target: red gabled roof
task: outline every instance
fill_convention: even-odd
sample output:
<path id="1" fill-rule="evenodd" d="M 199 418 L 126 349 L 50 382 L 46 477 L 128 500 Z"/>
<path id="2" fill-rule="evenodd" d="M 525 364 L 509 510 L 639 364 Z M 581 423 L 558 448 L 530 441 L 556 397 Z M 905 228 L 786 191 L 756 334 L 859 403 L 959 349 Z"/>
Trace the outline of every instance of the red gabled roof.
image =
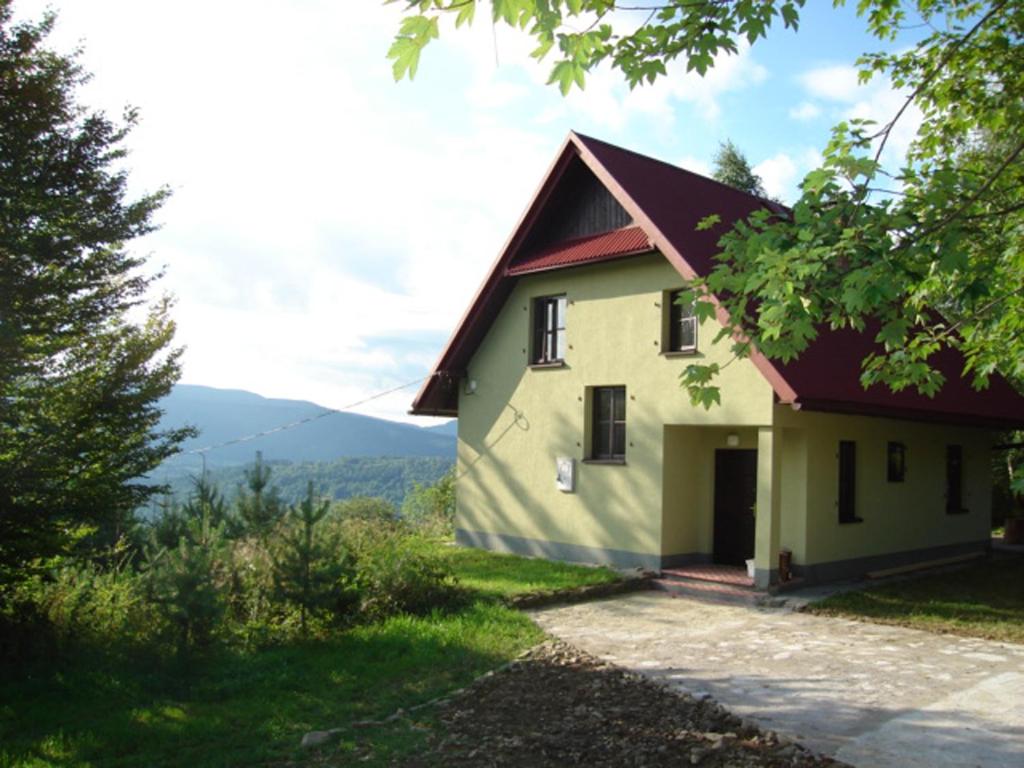
<path id="1" fill-rule="evenodd" d="M 519 274 L 608 259 L 658 249 L 685 279 L 708 273 L 719 250 L 717 242 L 733 223 L 762 208 L 782 213 L 783 207 L 683 169 L 585 136 L 570 133 L 540 186 L 439 359 L 432 377 L 426 382 L 413 403 L 413 413 L 457 416 L 457 384 L 471 357 L 510 292 Z M 894 394 L 882 386 L 864 390 L 859 381 L 861 360 L 876 347 L 873 334 L 850 331 L 824 331 L 798 359 L 785 365 L 768 360 L 755 350 L 750 359 L 772 385 L 779 401 L 814 409 L 909 418 L 925 418 L 990 426 L 1024 426 L 1024 401 L 1003 378 L 993 376 L 990 388 L 980 393 L 962 379 L 960 356 L 949 349 L 936 357 L 936 365 L 947 377 L 947 385 L 932 399 L 909 390 Z M 583 162 L 634 220 L 635 226 L 548 246 L 535 253 L 519 253 L 570 164 Z M 697 224 L 710 214 L 718 214 L 721 223 L 707 230 L 697 230 Z M 719 306 L 720 320 L 728 319 Z"/>
<path id="2" fill-rule="evenodd" d="M 560 242 L 529 255 L 513 259 L 505 272 L 509 275 L 517 275 L 608 260 L 650 251 L 651 247 L 649 239 L 641 227 L 634 226 Z"/>

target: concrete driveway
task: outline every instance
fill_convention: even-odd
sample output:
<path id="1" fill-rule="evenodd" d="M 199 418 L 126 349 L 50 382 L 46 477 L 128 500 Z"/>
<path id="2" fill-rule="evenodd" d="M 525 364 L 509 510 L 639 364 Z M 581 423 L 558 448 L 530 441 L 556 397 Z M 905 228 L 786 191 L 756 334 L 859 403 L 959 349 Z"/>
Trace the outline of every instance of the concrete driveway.
<path id="1" fill-rule="evenodd" d="M 534 611 L 532 615 L 544 630 L 588 652 L 691 693 L 707 693 L 733 711 L 821 752 L 858 767 L 937 768 L 941 766 L 1021 768 L 1024 764 L 1024 645 L 1007 644 L 768 609 L 702 602 L 649 591 L 609 600 Z"/>

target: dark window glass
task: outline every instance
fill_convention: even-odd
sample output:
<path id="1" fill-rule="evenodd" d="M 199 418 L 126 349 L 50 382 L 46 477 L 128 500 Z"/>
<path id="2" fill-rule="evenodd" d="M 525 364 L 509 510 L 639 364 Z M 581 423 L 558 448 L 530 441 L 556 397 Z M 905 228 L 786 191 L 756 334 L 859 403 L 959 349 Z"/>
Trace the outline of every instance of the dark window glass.
<path id="1" fill-rule="evenodd" d="M 887 478 L 889 482 L 904 482 L 906 467 L 906 448 L 904 444 L 896 442 L 889 442 L 887 450 Z"/>
<path id="2" fill-rule="evenodd" d="M 533 318 L 533 353 L 531 359 L 532 363 L 549 363 L 564 361 L 565 351 L 565 328 L 566 298 L 563 296 L 535 298 Z"/>
<path id="3" fill-rule="evenodd" d="M 839 441 L 839 464 L 838 501 L 839 523 L 858 521 L 855 511 L 856 503 L 855 496 L 856 474 L 856 444 L 852 441 Z"/>
<path id="4" fill-rule="evenodd" d="M 670 293 L 669 330 L 669 351 L 691 351 L 697 348 L 697 320 L 692 302 L 682 304 L 678 303 L 682 292 L 677 291 Z"/>
<path id="5" fill-rule="evenodd" d="M 598 387 L 593 389 L 593 436 L 592 459 L 624 459 L 626 446 L 626 408 L 625 387 Z"/>
<path id="6" fill-rule="evenodd" d="M 948 445 L 946 449 L 946 513 L 958 513 L 963 511 L 962 488 L 962 467 L 963 459 L 961 445 Z"/>

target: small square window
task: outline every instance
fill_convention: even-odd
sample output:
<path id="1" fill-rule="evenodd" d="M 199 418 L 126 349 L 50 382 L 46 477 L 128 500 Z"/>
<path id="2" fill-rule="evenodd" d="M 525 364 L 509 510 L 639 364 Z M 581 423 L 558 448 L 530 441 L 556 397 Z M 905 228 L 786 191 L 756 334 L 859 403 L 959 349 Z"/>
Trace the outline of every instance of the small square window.
<path id="1" fill-rule="evenodd" d="M 900 483 L 904 482 L 906 469 L 906 446 L 898 442 L 888 442 L 887 449 L 887 482 Z"/>
<path id="2" fill-rule="evenodd" d="M 595 387 L 592 391 L 592 432 L 591 459 L 600 460 L 621 460 L 625 458 L 626 444 L 626 405 L 625 386 Z"/>
<path id="3" fill-rule="evenodd" d="M 531 358 L 533 364 L 546 364 L 563 362 L 565 357 L 565 334 L 566 296 L 537 297 L 533 303 L 533 344 Z"/>
<path id="4" fill-rule="evenodd" d="M 681 352 L 694 352 L 697 348 L 698 324 L 694 305 L 692 301 L 688 302 L 682 301 L 683 291 L 677 290 L 667 292 L 664 302 L 666 306 L 667 328 L 663 338 L 663 351 L 668 353 Z"/>

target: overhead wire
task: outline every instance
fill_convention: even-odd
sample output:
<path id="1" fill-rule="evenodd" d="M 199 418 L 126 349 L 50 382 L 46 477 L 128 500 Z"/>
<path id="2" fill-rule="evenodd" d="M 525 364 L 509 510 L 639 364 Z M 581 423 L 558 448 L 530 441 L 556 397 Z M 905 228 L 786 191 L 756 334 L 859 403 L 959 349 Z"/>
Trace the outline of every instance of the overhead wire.
<path id="1" fill-rule="evenodd" d="M 337 408 L 329 408 L 322 411 L 300 419 L 268 429 L 201 447 L 182 451 L 182 455 L 202 455 L 205 459 L 205 454 L 216 449 L 252 441 L 270 435 L 280 433 L 329 416 L 349 411 L 357 407 L 424 382 L 439 374 L 436 372 L 428 375 Z"/>

